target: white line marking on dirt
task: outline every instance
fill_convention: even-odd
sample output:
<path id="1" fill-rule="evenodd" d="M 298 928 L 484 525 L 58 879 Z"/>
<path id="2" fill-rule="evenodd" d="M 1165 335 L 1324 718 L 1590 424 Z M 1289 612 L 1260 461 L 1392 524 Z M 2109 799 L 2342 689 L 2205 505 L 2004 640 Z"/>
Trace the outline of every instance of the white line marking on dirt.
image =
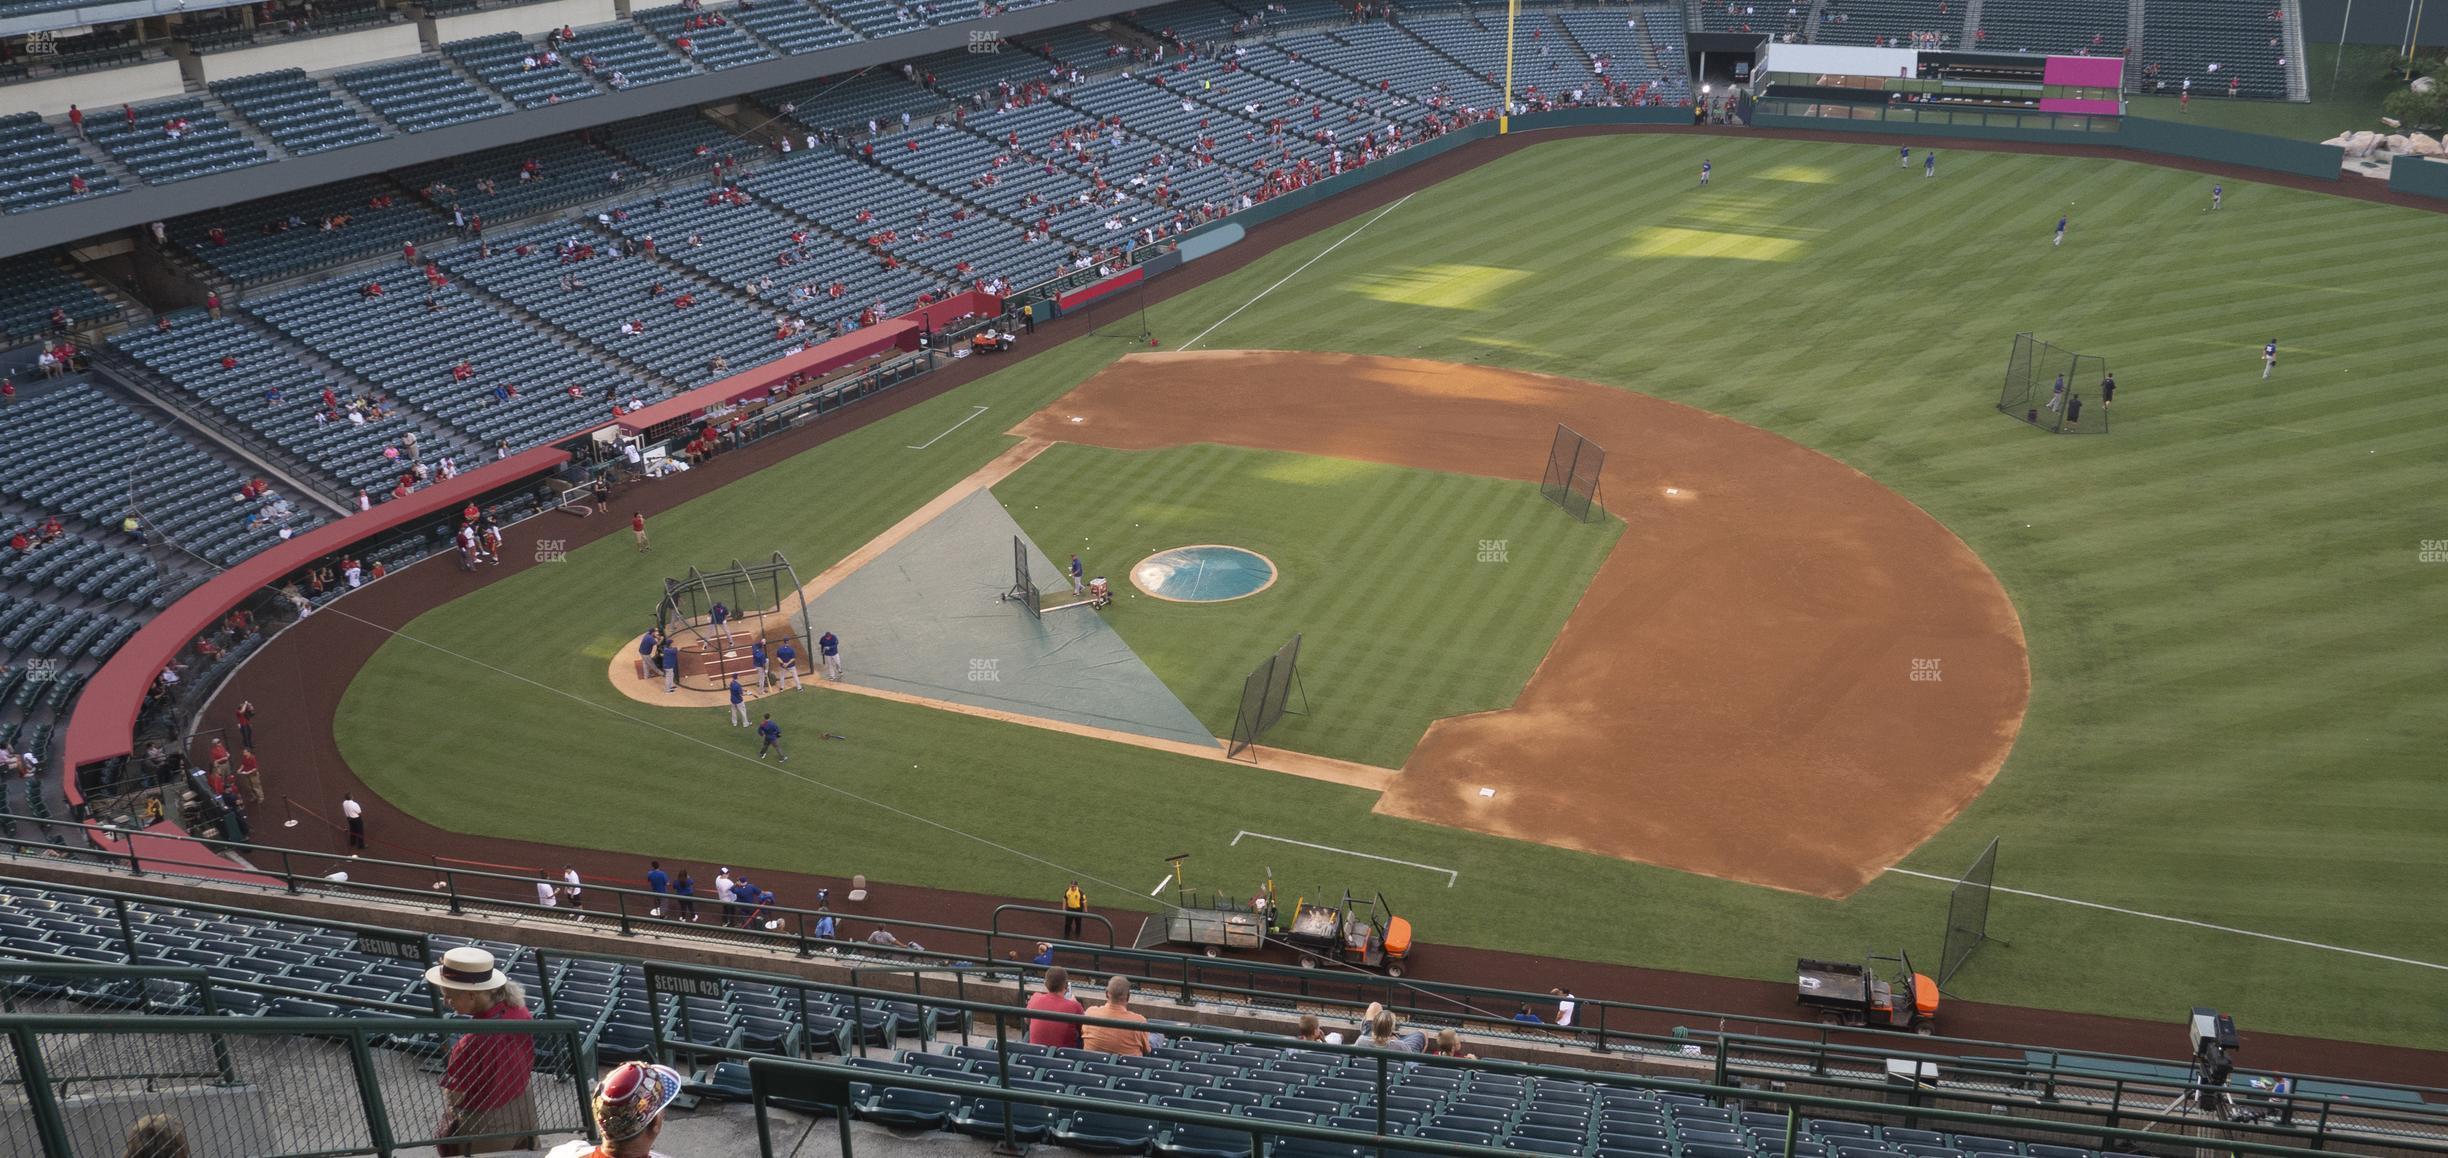
<path id="1" fill-rule="evenodd" d="M 2388 962 L 2448 972 L 2448 965 L 2221 925 L 2184 918 L 2152 913 L 2070 898 L 1997 886 L 1991 886 L 1998 892 L 2062 903 L 2079 907 L 2148 919 Z M 1958 883 L 1958 878 L 1889 866 L 1885 871 L 1948 884 Z"/>
<path id="2" fill-rule="evenodd" d="M 1263 290 L 1182 345 L 1178 349 L 1186 351 L 1236 316 L 1279 288 L 1359 234 L 1371 225 L 1409 200 L 1414 194 L 1406 194 L 1272 285 Z"/>
<path id="3" fill-rule="evenodd" d="M 1458 879 L 1458 871 L 1446 868 L 1288 838 L 1244 830 L 1240 830 L 1229 844 L 1236 845 L 1245 837 L 1269 840 L 1311 849 L 1347 855 L 1410 867 L 1447 875 L 1449 879 L 1448 888 L 1454 887 Z"/>
<path id="4" fill-rule="evenodd" d="M 921 444 L 905 446 L 906 449 L 919 450 L 926 449 L 953 431 L 987 411 L 989 407 L 982 405 L 976 405 L 971 413 L 926 442 Z"/>

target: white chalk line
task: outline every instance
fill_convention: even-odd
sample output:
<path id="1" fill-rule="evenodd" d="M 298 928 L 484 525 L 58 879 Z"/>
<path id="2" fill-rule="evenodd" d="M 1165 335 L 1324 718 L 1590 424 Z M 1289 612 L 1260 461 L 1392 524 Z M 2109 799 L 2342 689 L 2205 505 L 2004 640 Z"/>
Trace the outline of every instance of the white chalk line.
<path id="1" fill-rule="evenodd" d="M 1277 282 L 1263 290 L 1178 348 L 1186 351 L 1236 316 L 1279 288 L 1356 236 L 1387 214 L 1400 207 L 1416 194 L 1406 194 L 1288 274 Z"/>
<path id="2" fill-rule="evenodd" d="M 2172 916 L 2147 912 L 2076 899 L 1992 885 L 1997 892 L 2051 901 L 2091 909 L 2192 927 L 2387 962 L 2448 972 L 2448 965 L 2278 935 Z M 1959 878 L 1893 867 L 1884 871 L 1950 884 L 1959 883 Z"/>
<path id="3" fill-rule="evenodd" d="M 983 405 L 976 405 L 971 413 L 926 442 L 921 444 L 904 446 L 908 449 L 917 450 L 926 449 L 961 426 L 987 411 L 990 407 Z"/>
<path id="4" fill-rule="evenodd" d="M 1236 845 L 1245 837 L 1263 839 L 1311 849 L 1352 856 L 1421 869 L 1426 871 L 1445 874 L 1449 877 L 1448 887 L 1452 889 L 1458 881 L 1458 871 L 1446 868 L 1288 838 L 1244 830 L 1240 830 L 1229 844 Z"/>

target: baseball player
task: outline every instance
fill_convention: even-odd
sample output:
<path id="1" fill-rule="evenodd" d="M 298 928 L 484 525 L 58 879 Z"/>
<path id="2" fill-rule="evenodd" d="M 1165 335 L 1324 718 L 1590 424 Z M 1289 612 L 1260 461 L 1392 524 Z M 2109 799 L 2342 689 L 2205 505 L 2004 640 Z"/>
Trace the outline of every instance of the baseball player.
<path id="1" fill-rule="evenodd" d="M 1909 145 L 1900 147 L 1899 152 L 1899 170 L 1908 167 L 1911 151 Z"/>
<path id="2" fill-rule="evenodd" d="M 1711 163 L 1705 159 L 1700 169 L 1700 177 L 1699 182 L 1702 187 L 1707 187 L 1710 183 L 1712 168 Z"/>
<path id="3" fill-rule="evenodd" d="M 782 745 L 782 734 L 780 726 L 772 720 L 770 714 L 766 714 L 756 730 L 761 740 L 757 758 L 761 761 L 769 751 L 778 754 L 781 762 L 787 762 L 788 756 Z"/>
<path id="4" fill-rule="evenodd" d="M 2046 408 L 2051 411 L 2058 411 L 2064 406 L 2066 399 L 2066 382 L 2064 374 L 2059 374 L 2056 378 L 2052 393 L 2052 397 Z"/>
<path id="5" fill-rule="evenodd" d="M 1934 178 L 1935 172 L 1935 149 L 1925 150 L 1925 161 L 1924 166 L 1925 178 Z"/>
<path id="6" fill-rule="evenodd" d="M 1069 558 L 1068 571 L 1072 588 L 1072 592 L 1075 597 L 1083 593 L 1083 581 L 1084 569 L 1081 561 L 1075 553 Z"/>
<path id="7" fill-rule="evenodd" d="M 2264 372 L 2262 377 L 2265 381 L 2271 377 L 2275 367 L 2278 349 L 2276 343 L 2273 338 L 2263 348 L 2262 355 L 2264 362 Z"/>
<path id="8" fill-rule="evenodd" d="M 2116 389 L 2116 383 L 2112 372 L 2104 375 L 2100 385 L 2100 406 L 2106 407 L 2112 404 Z"/>
<path id="9" fill-rule="evenodd" d="M 732 642 L 728 626 L 730 611 L 726 604 L 719 600 L 714 602 L 709 610 L 710 623 L 715 633 L 720 637 L 723 647 L 728 648 Z"/>
<path id="10" fill-rule="evenodd" d="M 737 727 L 745 727 L 749 724 L 747 708 L 745 706 L 745 689 L 736 675 L 729 681 L 728 689 L 731 723 Z"/>
<path id="11" fill-rule="evenodd" d="M 827 631 L 818 640 L 823 675 L 827 680 L 840 681 L 842 669 L 839 654 L 839 641 L 834 633 Z"/>
<path id="12" fill-rule="evenodd" d="M 2223 198 L 2223 184 L 2214 184 L 2213 191 L 2211 208 L 2214 210 L 2219 209 Z"/>
<path id="13" fill-rule="evenodd" d="M 2053 247 L 2062 245 L 2068 226 L 2068 218 L 2062 215 L 2058 223 L 2057 223 L 2052 243 Z"/>
<path id="14" fill-rule="evenodd" d="M 752 644 L 751 659 L 756 671 L 757 680 L 756 693 L 763 694 L 773 682 L 769 656 L 764 639 L 760 637 Z"/>
<path id="15" fill-rule="evenodd" d="M 802 688 L 799 675 L 796 670 L 797 653 L 792 643 L 786 640 L 777 646 L 775 657 L 778 667 L 777 683 L 779 687 Z"/>

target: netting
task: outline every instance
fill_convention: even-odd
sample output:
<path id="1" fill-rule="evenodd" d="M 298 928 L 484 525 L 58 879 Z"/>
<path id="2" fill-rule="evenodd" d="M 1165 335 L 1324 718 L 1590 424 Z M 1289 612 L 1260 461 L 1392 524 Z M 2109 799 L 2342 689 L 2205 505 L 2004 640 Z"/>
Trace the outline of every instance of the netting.
<path id="1" fill-rule="evenodd" d="M 1982 942 L 1989 939 L 1987 932 L 1999 840 L 1994 837 L 1950 891 L 1944 942 L 1940 962 L 1939 985 L 1943 990 Z"/>
<path id="2" fill-rule="evenodd" d="M 1605 458 L 1605 450 L 1568 427 L 1559 424 L 1541 483 L 1541 494 L 1578 520 L 1588 521 L 1604 513 L 1598 502 L 1600 479 Z"/>

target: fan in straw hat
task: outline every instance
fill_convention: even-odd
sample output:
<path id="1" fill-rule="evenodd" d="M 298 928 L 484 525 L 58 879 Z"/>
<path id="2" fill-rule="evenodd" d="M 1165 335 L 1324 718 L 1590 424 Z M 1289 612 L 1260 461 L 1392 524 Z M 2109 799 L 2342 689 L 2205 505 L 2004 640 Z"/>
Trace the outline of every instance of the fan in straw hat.
<path id="1" fill-rule="evenodd" d="M 444 1156 L 534 1149 L 537 1115 L 529 1083 L 535 1059 L 534 1041 L 530 1033 L 463 1033 L 452 1043 L 441 1084 L 447 1103 L 438 1131 L 439 1138 L 469 1140 L 445 1142 L 436 1148 Z M 532 1021 L 522 987 L 497 969 L 492 953 L 472 946 L 449 949 L 425 975 L 455 1013 L 480 1021 Z"/>

